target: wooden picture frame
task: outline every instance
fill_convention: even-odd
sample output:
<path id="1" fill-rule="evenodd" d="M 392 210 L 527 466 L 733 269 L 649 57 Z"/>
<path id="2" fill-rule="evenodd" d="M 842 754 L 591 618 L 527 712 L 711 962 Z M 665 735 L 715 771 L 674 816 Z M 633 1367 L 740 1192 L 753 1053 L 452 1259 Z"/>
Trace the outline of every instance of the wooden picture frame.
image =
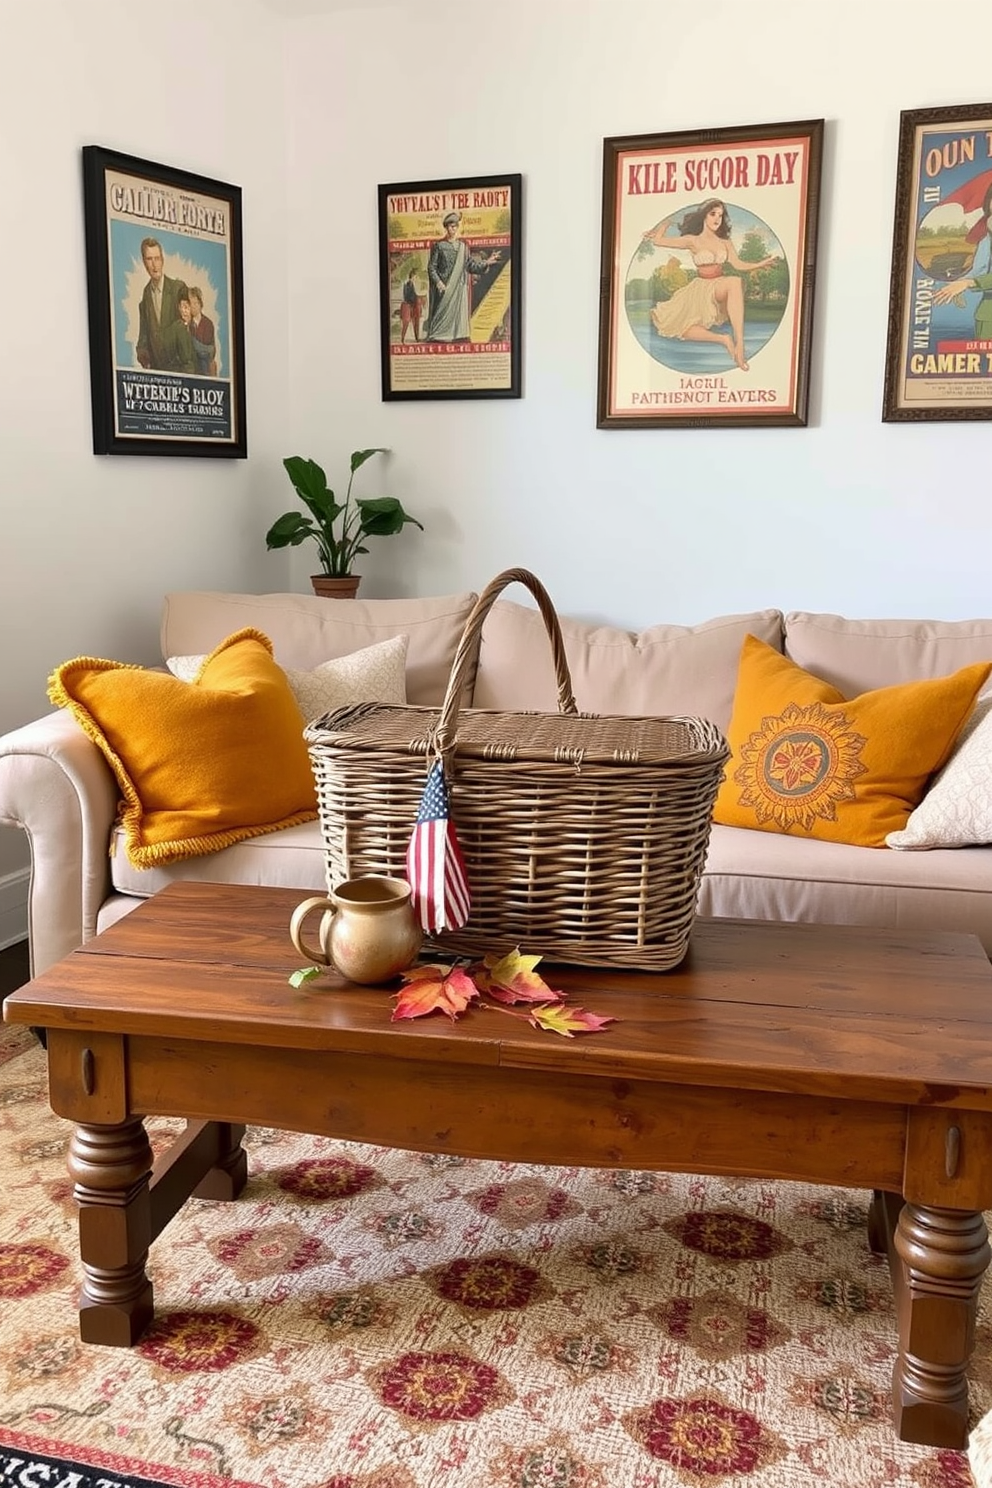
<path id="1" fill-rule="evenodd" d="M 824 120 L 617 137 L 604 139 L 603 200 L 597 424 L 601 428 L 633 428 L 803 426 L 807 421 L 812 319 Z"/>
<path id="2" fill-rule="evenodd" d="M 85 146 L 82 155 L 94 454 L 247 457 L 244 351 L 242 216 L 240 187 L 96 146 Z"/>
<path id="3" fill-rule="evenodd" d="M 902 111 L 900 118 L 883 410 L 884 422 L 979 420 L 992 418 L 992 103 Z"/>
<path id="4" fill-rule="evenodd" d="M 379 185 L 378 196 L 382 399 L 387 400 L 521 397 L 522 175 L 506 174 Z"/>

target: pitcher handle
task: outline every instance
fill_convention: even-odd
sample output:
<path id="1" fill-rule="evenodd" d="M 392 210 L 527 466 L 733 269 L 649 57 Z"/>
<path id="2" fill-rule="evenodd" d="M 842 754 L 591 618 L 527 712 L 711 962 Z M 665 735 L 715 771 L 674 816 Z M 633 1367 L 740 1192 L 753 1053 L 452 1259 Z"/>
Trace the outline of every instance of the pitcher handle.
<path id="1" fill-rule="evenodd" d="M 310 961 L 329 966 L 332 962 L 329 947 L 331 929 L 336 908 L 326 896 L 320 895 L 308 898 L 299 904 L 292 914 L 289 932 L 293 944 L 298 953 Z M 303 936 L 303 925 L 310 913 L 319 907 L 324 910 L 319 929 L 320 950 L 318 951 L 308 945 Z"/>

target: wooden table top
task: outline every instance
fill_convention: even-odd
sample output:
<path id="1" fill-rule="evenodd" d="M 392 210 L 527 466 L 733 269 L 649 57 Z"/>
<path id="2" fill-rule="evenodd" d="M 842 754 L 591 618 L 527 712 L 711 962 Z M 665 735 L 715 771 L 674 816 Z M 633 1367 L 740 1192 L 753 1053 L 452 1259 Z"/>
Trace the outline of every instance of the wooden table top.
<path id="1" fill-rule="evenodd" d="M 566 991 L 571 1003 L 617 1019 L 603 1032 L 565 1039 L 498 1011 L 472 1007 L 454 1023 L 440 1013 L 413 1021 L 390 1022 L 397 983 L 381 988 L 357 987 L 330 970 L 298 990 L 287 979 L 301 964 L 288 936 L 289 918 L 305 891 L 178 881 L 5 1000 L 5 1019 L 41 1027 L 288 1048 L 323 1049 L 448 1063 L 571 1071 L 588 1076 L 795 1092 L 908 1104 L 992 1110 L 992 969 L 977 936 L 698 918 L 683 965 L 664 973 L 541 966 L 549 983 Z"/>

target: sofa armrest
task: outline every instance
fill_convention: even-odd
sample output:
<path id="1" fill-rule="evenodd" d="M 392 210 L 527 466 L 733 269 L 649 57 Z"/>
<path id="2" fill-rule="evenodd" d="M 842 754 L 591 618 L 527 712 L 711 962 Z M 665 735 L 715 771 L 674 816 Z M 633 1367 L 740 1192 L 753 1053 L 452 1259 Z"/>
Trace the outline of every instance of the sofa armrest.
<path id="1" fill-rule="evenodd" d="M 116 782 L 102 755 L 68 712 L 56 712 L 0 737 L 0 822 L 20 827 L 27 833 L 32 858 L 28 905 L 31 969 L 35 976 L 95 934 L 97 912 L 110 891 L 109 843 L 119 797 Z"/>

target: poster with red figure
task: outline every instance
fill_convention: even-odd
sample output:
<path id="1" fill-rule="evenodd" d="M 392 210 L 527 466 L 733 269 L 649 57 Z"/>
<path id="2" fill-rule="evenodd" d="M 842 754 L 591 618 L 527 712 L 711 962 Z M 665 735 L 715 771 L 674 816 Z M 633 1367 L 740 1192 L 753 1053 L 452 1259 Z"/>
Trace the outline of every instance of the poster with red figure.
<path id="1" fill-rule="evenodd" d="M 900 123 L 883 422 L 992 419 L 992 103 L 974 105 L 903 111 Z"/>

